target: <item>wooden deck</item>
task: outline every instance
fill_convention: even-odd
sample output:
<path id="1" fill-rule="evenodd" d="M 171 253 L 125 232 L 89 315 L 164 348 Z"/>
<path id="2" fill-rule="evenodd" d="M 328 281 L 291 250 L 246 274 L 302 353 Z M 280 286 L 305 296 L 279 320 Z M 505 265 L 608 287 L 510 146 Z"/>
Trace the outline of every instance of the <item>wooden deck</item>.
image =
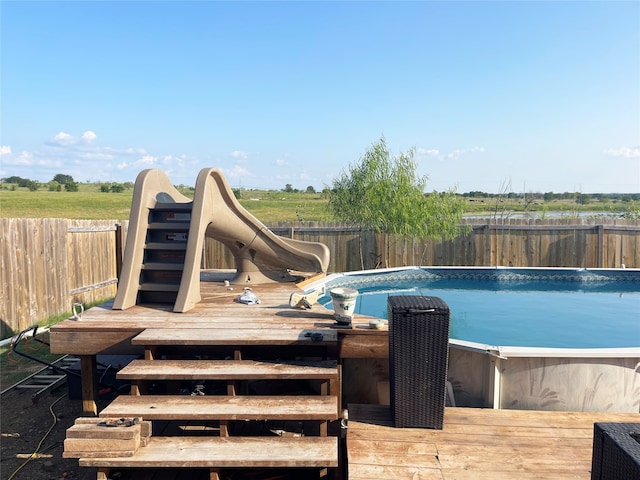
<path id="1" fill-rule="evenodd" d="M 590 479 L 593 422 L 639 422 L 639 414 L 572 413 L 454 408 L 446 408 L 443 430 L 395 428 L 391 425 L 389 407 L 350 404 L 346 445 L 347 469 L 343 480 L 394 479 L 484 480 L 521 479 Z M 144 353 L 148 360 L 153 359 L 157 349 L 178 349 L 183 343 L 191 348 L 228 348 L 237 361 L 245 358 L 238 350 L 266 348 L 279 355 L 287 349 L 320 358 L 384 358 L 388 356 L 388 331 L 369 329 L 369 317 L 356 315 L 352 329 L 339 329 L 335 323 L 331 312 L 317 305 L 310 310 L 291 309 L 288 303 L 290 294 L 300 290 L 295 284 L 252 285 L 253 291 L 262 302 L 258 305 L 245 305 L 233 301 L 242 291 L 242 287 L 233 286 L 233 291 L 223 284 L 224 276 L 203 281 L 201 287 L 202 301 L 188 313 L 172 313 L 170 306 L 138 305 L 126 310 L 112 310 L 109 303 L 90 309 L 80 319 L 63 321 L 51 328 L 51 352 L 80 355 L 83 379 L 83 404 L 86 415 L 95 415 L 96 355 L 100 353 Z M 170 404 L 160 412 L 162 418 L 186 418 L 182 412 L 174 413 Z M 227 405 L 217 418 L 236 418 L 236 405 Z M 275 418 L 296 416 L 276 405 L 271 415 Z M 197 478 L 179 469 L 174 478 Z M 132 408 L 132 405 L 116 404 L 112 408 Z M 325 407 L 317 406 L 323 410 L 317 417 L 326 418 Z M 322 340 L 310 336 L 314 333 L 322 333 Z M 129 402 L 143 401 L 128 397 Z M 328 407 L 335 410 L 335 402 Z"/>
<path id="2" fill-rule="evenodd" d="M 288 304 L 291 293 L 301 293 L 300 286 L 292 283 L 279 283 L 255 285 L 250 286 L 261 303 L 256 305 L 246 305 L 234 301 L 242 292 L 244 287 L 236 285 L 226 286 L 223 280 L 231 278 L 232 273 L 218 272 L 204 272 L 201 287 L 201 301 L 187 313 L 173 313 L 171 305 L 155 304 L 137 305 L 125 310 L 111 310 L 112 301 L 87 310 L 80 319 L 62 321 L 51 329 L 51 351 L 55 353 L 79 355 L 81 359 L 84 413 L 88 415 L 97 414 L 95 385 L 97 376 L 95 358 L 97 354 L 144 353 L 145 345 L 149 348 L 148 335 L 159 338 L 165 333 L 167 340 L 154 343 L 156 348 L 179 348 L 186 329 L 191 343 L 196 335 L 205 349 L 216 345 L 223 359 L 225 346 L 232 357 L 239 346 L 247 350 L 265 348 L 267 354 L 275 349 L 286 349 L 293 353 L 333 357 L 353 355 L 371 356 L 376 348 L 384 355 L 388 347 L 386 330 L 371 330 L 368 323 L 371 317 L 359 316 L 354 320 L 353 328 L 347 330 L 338 328 L 331 311 L 316 304 L 311 310 L 292 309 Z M 362 341 L 348 342 L 338 341 L 338 336 L 347 336 L 379 338 L 374 348 Z M 354 353 L 342 352 L 345 347 Z M 320 342 L 314 334 L 322 335 Z M 192 353 L 195 347 L 191 345 L 189 349 Z M 138 340 L 133 339 L 144 332 Z"/>
<path id="3" fill-rule="evenodd" d="M 290 283 L 279 283 L 250 286 L 262 303 L 256 305 L 246 305 L 234 301 L 243 291 L 242 286 L 233 285 L 229 288 L 223 284 L 224 275 L 210 277 L 210 281 L 201 281 L 202 300 L 191 311 L 184 313 L 173 313 L 169 304 L 155 304 L 137 305 L 125 310 L 111 310 L 112 301 L 87 310 L 80 320 L 66 320 L 51 328 L 51 352 L 84 355 L 94 355 L 105 350 L 112 352 L 130 352 L 134 349 L 131 344 L 132 338 L 148 329 L 174 330 L 175 340 L 167 341 L 164 345 L 179 344 L 181 331 L 185 329 L 203 329 L 216 331 L 203 339 L 203 343 L 211 346 L 213 338 L 227 345 L 235 345 L 234 339 L 245 345 L 274 344 L 281 345 L 294 344 L 303 346 L 316 343 L 311 337 L 304 337 L 305 333 L 318 332 L 325 334 L 324 342 L 336 340 L 336 332 L 386 338 L 387 331 L 370 329 L 368 323 L 371 317 L 359 315 L 354 319 L 353 328 L 348 330 L 338 328 L 333 317 L 333 312 L 318 305 L 309 310 L 291 308 L 288 303 L 290 294 L 301 291 L 298 285 Z"/>
<path id="4" fill-rule="evenodd" d="M 349 480 L 371 480 L 384 478 L 422 480 L 431 479 L 444 480 L 585 479 L 590 479 L 594 422 L 639 422 L 639 414 L 620 414 L 479 409 L 471 408 L 446 408 L 443 430 L 393 428 L 389 406 L 350 405 L 347 441 Z"/>
<path id="5" fill-rule="evenodd" d="M 101 438 L 69 440 L 64 453 L 78 458 L 81 466 L 98 468 L 97 478 L 103 480 L 114 469 L 125 467 L 134 473 L 139 468 L 149 469 L 148 478 L 161 478 L 172 469 L 184 470 L 177 478 L 225 478 L 238 467 L 287 469 L 289 478 L 297 478 L 297 468 L 324 478 L 343 478 L 339 434 L 341 391 L 340 338 L 356 333 L 386 338 L 387 331 L 369 329 L 369 317 L 359 316 L 350 330 L 336 324 L 332 312 L 319 305 L 307 310 L 291 308 L 289 298 L 292 293 L 301 293 L 300 286 L 292 283 L 252 285 L 251 289 L 260 301 L 253 306 L 236 302 L 244 287 L 224 284 L 224 275 L 201 283 L 202 301 L 187 313 L 174 313 L 171 305 L 153 304 L 136 305 L 125 310 L 113 310 L 110 302 L 90 309 L 79 318 L 66 320 L 51 329 L 51 351 L 80 355 L 81 363 L 83 408 L 85 416 L 141 418 L 153 422 L 153 434 L 148 441 L 137 443 L 115 456 L 102 431 L 91 433 Z M 145 356 L 118 369 L 117 379 L 131 382 L 131 395 L 123 395 L 99 413 L 96 404 L 97 354 L 136 353 Z M 183 395 L 183 386 L 192 386 L 201 381 L 201 395 Z M 195 437 L 185 434 L 184 426 L 197 428 L 208 427 Z M 220 394 L 220 383 L 226 384 L 225 393 Z"/>

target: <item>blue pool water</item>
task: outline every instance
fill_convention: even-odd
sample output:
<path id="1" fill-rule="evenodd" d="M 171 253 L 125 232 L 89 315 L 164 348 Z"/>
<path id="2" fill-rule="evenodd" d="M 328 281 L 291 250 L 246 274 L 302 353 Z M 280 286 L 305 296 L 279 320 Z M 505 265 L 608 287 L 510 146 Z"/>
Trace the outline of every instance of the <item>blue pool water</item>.
<path id="1" fill-rule="evenodd" d="M 446 273 L 441 269 L 434 274 L 423 270 L 392 275 L 344 276 L 326 284 L 326 291 L 337 286 L 347 286 L 359 290 L 355 313 L 387 319 L 387 299 L 389 295 L 420 295 L 440 297 L 450 308 L 450 338 L 498 346 L 518 346 L 574 348 L 640 347 L 640 281 L 623 281 L 598 277 L 594 280 L 577 279 L 568 275 L 529 275 L 508 275 L 502 278 L 496 276 L 495 271 L 464 273 L 459 270 Z M 332 308 L 330 297 L 324 296 L 319 301 L 328 308 Z"/>

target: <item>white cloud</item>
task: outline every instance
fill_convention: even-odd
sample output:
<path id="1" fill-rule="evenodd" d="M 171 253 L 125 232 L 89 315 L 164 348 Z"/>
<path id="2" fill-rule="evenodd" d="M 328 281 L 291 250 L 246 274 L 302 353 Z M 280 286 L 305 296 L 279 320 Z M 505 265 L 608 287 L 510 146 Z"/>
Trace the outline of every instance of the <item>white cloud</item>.
<path id="1" fill-rule="evenodd" d="M 159 159 L 161 164 L 171 166 L 178 165 L 182 163 L 182 157 L 178 156 L 170 155 L 164 155 Z"/>
<path id="2" fill-rule="evenodd" d="M 452 160 L 458 159 L 465 151 L 464 150 L 456 149 L 446 155 L 446 158 Z"/>
<path id="3" fill-rule="evenodd" d="M 281 159 L 278 159 L 274 162 L 276 166 L 281 167 L 287 166 L 287 162 L 285 160 Z"/>
<path id="4" fill-rule="evenodd" d="M 22 151 L 16 156 L 11 159 L 11 165 L 19 165 L 30 166 L 38 164 L 35 160 L 34 155 L 30 152 L 26 151 Z"/>
<path id="5" fill-rule="evenodd" d="M 75 141 L 73 137 L 73 136 L 65 132 L 61 131 L 54 136 L 53 141 L 55 143 L 61 145 L 70 145 L 76 142 Z"/>
<path id="6" fill-rule="evenodd" d="M 137 176 L 140 170 L 148 168 L 163 168 L 174 182 L 192 184 L 199 169 L 200 162 L 183 154 L 177 155 L 169 154 L 153 155 L 144 148 L 134 147 L 114 147 L 97 144 L 97 135 L 91 130 L 87 130 L 77 137 L 62 130 L 46 140 L 36 150 L 16 152 L 8 146 L 0 147 L 2 158 L 0 165 L 0 177 L 16 175 L 41 181 L 48 181 L 59 173 L 68 174 L 78 181 L 131 181 Z"/>
<path id="7" fill-rule="evenodd" d="M 416 150 L 416 154 L 420 156 L 438 156 L 440 152 L 436 149 L 417 148 Z"/>
<path id="8" fill-rule="evenodd" d="M 446 153 L 434 148 L 426 148 L 420 147 L 416 149 L 416 153 L 418 157 L 429 157 L 434 158 L 438 160 L 455 160 L 460 158 L 461 156 L 469 154 L 483 153 L 485 152 L 485 148 L 481 146 L 475 146 L 468 149 L 456 149 Z"/>
<path id="9" fill-rule="evenodd" d="M 184 172 L 186 168 L 186 164 L 188 160 L 187 156 L 183 154 L 179 155 L 165 155 L 160 159 L 156 168 L 163 168 L 166 174 L 172 179 L 175 174 L 179 175 Z M 191 180 L 192 183 L 195 180 Z"/>
<path id="10" fill-rule="evenodd" d="M 78 156 L 83 159 L 90 160 L 109 161 L 114 159 L 113 154 L 102 151 L 96 151 L 92 152 L 78 152 Z"/>
<path id="11" fill-rule="evenodd" d="M 97 136 L 95 133 L 95 132 L 89 130 L 89 131 L 84 132 L 82 136 L 82 139 L 89 142 L 94 141 Z"/>
<path id="12" fill-rule="evenodd" d="M 135 163 L 143 165 L 152 165 L 156 163 L 157 159 L 158 158 L 150 155 L 146 155 L 142 157 Z"/>
<path id="13" fill-rule="evenodd" d="M 249 157 L 249 153 L 243 151 L 237 150 L 231 152 L 231 157 L 236 159 L 239 160 L 247 160 Z"/>
<path id="14" fill-rule="evenodd" d="M 125 153 L 134 155 L 135 154 L 144 155 L 147 153 L 145 149 L 141 148 L 132 148 L 130 147 L 122 151 Z"/>
<path id="15" fill-rule="evenodd" d="M 254 173 L 248 169 L 239 165 L 235 165 L 232 169 L 222 169 L 225 177 L 234 179 L 251 178 L 255 177 Z"/>
<path id="16" fill-rule="evenodd" d="M 446 156 L 446 158 L 452 160 L 456 160 L 465 155 L 479 153 L 485 153 L 485 148 L 480 146 L 475 146 L 469 149 L 457 149 L 450 152 Z"/>
<path id="17" fill-rule="evenodd" d="M 608 149 L 604 151 L 605 155 L 613 157 L 620 157 L 629 159 L 634 158 L 640 158 L 640 147 L 621 147 L 619 148 L 614 148 Z"/>
<path id="18" fill-rule="evenodd" d="M 90 143 L 94 141 L 98 136 L 92 130 L 87 130 L 78 138 L 77 138 L 70 134 L 62 131 L 55 135 L 50 143 L 51 145 L 62 146 L 68 146 L 75 145 L 79 143 Z"/>

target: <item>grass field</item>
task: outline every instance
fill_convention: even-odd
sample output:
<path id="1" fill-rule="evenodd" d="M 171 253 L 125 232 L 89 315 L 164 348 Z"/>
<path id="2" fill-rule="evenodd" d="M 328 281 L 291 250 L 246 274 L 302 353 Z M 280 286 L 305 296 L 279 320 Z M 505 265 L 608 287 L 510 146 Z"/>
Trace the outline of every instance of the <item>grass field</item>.
<path id="1" fill-rule="evenodd" d="M 130 188 L 121 193 L 101 193 L 99 184 L 80 184 L 79 192 L 55 192 L 40 190 L 33 192 L 26 188 L 0 189 L 0 217 L 9 218 L 52 218 L 128 220 L 133 192 Z M 257 190 L 241 190 L 239 200 L 242 205 L 257 218 L 263 222 L 335 221 L 326 210 L 327 198 L 321 193 L 293 192 Z M 548 212 L 562 212 L 568 216 L 578 215 L 579 212 L 608 212 L 614 215 L 621 212 L 637 211 L 637 206 L 631 202 L 625 202 L 613 200 L 594 200 L 585 205 L 578 205 L 574 200 L 561 200 L 526 202 L 519 199 L 504 199 L 507 203 L 496 204 L 496 198 L 476 199 L 469 198 L 467 202 L 467 214 L 504 216 L 507 212 L 537 212 L 539 216 L 543 216 Z M 185 196 L 192 196 L 191 192 L 184 191 Z"/>
<path id="2" fill-rule="evenodd" d="M 0 347 L 0 389 L 3 390 L 11 386 L 30 375 L 46 367 L 46 365 L 22 356 L 15 351 L 10 346 Z M 30 338 L 20 342 L 16 347 L 16 350 L 38 359 L 44 362 L 52 363 L 63 355 L 51 354 L 48 345 L 40 343 L 35 339 Z M 49 333 L 42 335 L 39 334 L 37 338 L 47 343 L 49 342 Z"/>
<path id="3" fill-rule="evenodd" d="M 51 218 L 128 220 L 133 193 L 132 189 L 119 193 L 101 193 L 98 186 L 83 184 L 78 192 L 70 192 L 30 191 L 24 188 L 0 190 L 0 216 L 6 218 Z M 263 222 L 332 221 L 326 210 L 326 199 L 319 193 L 242 190 L 239 201 L 244 207 Z M 191 192 L 183 192 L 189 197 Z"/>
<path id="4" fill-rule="evenodd" d="M 41 361 L 51 363 L 63 355 L 50 353 L 49 342 L 49 334 L 46 328 L 56 324 L 63 320 L 70 318 L 74 312 L 64 312 L 37 323 L 40 327 L 35 338 L 25 336 L 18 341 L 14 349 L 12 344 L 8 344 L 0 347 L 0 389 L 3 390 L 11 386 L 30 375 L 46 367 L 46 365 L 22 356 L 14 350 L 24 353 Z M 83 305 L 85 310 L 102 303 L 107 300 L 107 298 Z"/>

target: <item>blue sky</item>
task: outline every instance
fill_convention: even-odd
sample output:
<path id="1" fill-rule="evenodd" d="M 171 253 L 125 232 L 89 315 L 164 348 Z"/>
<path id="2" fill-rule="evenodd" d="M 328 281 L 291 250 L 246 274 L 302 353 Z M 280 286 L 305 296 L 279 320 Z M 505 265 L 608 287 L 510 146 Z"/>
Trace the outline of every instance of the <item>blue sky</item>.
<path id="1" fill-rule="evenodd" d="M 538 1 L 288 2 L 52 1 L 37 2 L 4 0 L 0 3 L 1 29 L 0 177 L 15 175 L 48 182 L 57 173 L 72 175 L 76 181 L 133 181 L 142 168 L 163 169 L 175 184 L 193 185 L 200 168 L 221 167 L 231 185 L 248 188 L 322 188 L 362 156 L 368 147 L 383 136 L 394 154 L 414 149 L 419 175 L 429 175 L 428 190 L 443 190 L 499 192 L 509 183 L 513 192 L 640 192 L 640 1 Z"/>

